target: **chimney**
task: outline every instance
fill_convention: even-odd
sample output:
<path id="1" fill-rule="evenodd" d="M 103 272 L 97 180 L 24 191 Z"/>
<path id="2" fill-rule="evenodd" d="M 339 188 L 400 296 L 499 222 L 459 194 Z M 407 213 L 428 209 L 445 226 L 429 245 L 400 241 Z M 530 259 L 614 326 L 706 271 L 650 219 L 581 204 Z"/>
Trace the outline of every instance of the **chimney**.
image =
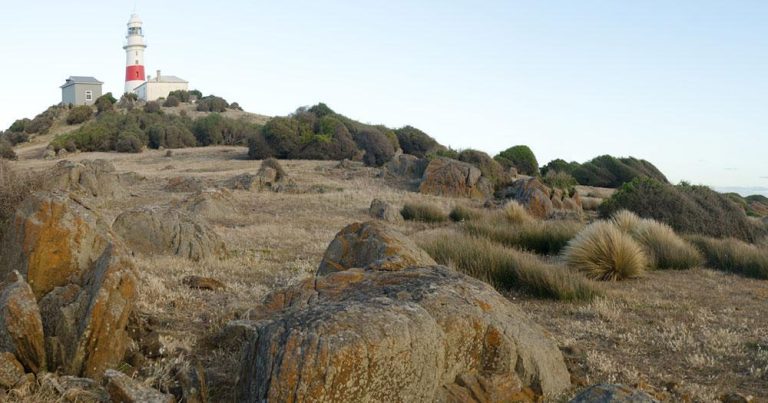
<path id="1" fill-rule="evenodd" d="M 156 81 L 158 81 L 159 82 L 161 78 L 161 70 L 157 70 Z"/>

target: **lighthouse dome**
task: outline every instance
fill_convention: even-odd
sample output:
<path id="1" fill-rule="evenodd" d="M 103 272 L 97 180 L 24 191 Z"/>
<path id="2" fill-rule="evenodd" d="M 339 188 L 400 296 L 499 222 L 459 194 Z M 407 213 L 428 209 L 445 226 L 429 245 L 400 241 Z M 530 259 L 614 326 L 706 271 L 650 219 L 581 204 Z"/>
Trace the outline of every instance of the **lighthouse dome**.
<path id="1" fill-rule="evenodd" d="M 128 22 L 128 25 L 131 26 L 140 26 L 142 23 L 142 21 L 138 15 L 139 14 L 132 14 Z"/>

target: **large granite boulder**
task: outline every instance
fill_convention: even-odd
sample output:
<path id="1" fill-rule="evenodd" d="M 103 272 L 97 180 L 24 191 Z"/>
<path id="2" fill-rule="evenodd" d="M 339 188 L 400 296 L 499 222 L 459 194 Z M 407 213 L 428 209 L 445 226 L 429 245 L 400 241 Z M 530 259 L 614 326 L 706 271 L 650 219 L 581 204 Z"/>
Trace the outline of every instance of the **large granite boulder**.
<path id="1" fill-rule="evenodd" d="M 55 192 L 39 192 L 27 198 L 16 211 L 0 254 L 0 275 L 6 275 L 14 270 L 18 270 L 29 284 L 38 299 L 58 286 L 65 285 L 82 276 L 101 255 L 110 242 L 108 227 L 98 216 L 65 193 Z"/>
<path id="2" fill-rule="evenodd" d="M 0 286 L 0 351 L 6 351 L 12 353 L 28 371 L 36 373 L 46 368 L 43 327 L 39 309 L 32 291 L 19 272 L 13 272 L 8 277 L 6 283 Z"/>
<path id="3" fill-rule="evenodd" d="M 210 226 L 187 213 L 174 209 L 155 207 L 157 208 L 141 208 L 127 211 L 119 215 L 115 220 L 112 226 L 113 231 L 123 239 L 131 251 L 148 255 L 157 254 L 170 254 L 184 257 L 194 260 L 199 260 L 211 257 L 221 257 L 226 251 L 223 242 Z"/>
<path id="4" fill-rule="evenodd" d="M 569 374 L 556 343 L 520 310 L 487 284 L 442 266 L 408 268 L 398 271 L 352 269 L 310 279 L 291 288 L 270 294 L 246 344 L 237 389 L 237 400 L 245 402 L 292 401 L 372 402 L 377 401 L 509 401 L 559 393 L 570 386 Z"/>
<path id="5" fill-rule="evenodd" d="M 110 400 L 114 402 L 127 403 L 173 403 L 177 400 L 172 395 L 162 393 L 154 389 L 144 385 L 119 371 L 111 370 L 107 370 L 104 375 L 106 389 L 109 395 Z"/>
<path id="6" fill-rule="evenodd" d="M 377 221 L 372 221 L 361 223 L 354 223 L 342 229 L 335 237 L 327 249 L 320 264 L 317 274 L 321 275 L 353 268 L 375 268 L 381 270 L 397 270 L 407 267 L 422 265 L 427 266 L 437 264 L 430 256 L 402 234 L 382 223 Z"/>
<path id="7" fill-rule="evenodd" d="M 374 199 L 371 203 L 369 210 L 369 214 L 374 218 L 379 219 L 383 221 L 391 223 L 395 223 L 402 222 L 403 218 L 399 210 L 389 203 L 385 201 L 378 199 Z"/>
<path id="8" fill-rule="evenodd" d="M 95 160 L 84 160 L 77 162 L 66 160 L 59 161 L 47 174 L 44 183 L 44 189 L 49 190 L 72 191 L 95 197 L 119 197 L 125 193 L 121 183 L 120 177 L 116 172 L 114 165 L 106 160 L 99 159 Z"/>
<path id="9" fill-rule="evenodd" d="M 238 211 L 238 206 L 231 192 L 226 189 L 213 188 L 201 191 L 191 195 L 181 203 L 181 207 L 195 217 L 203 217 L 210 220 L 223 219 L 236 215 Z"/>
<path id="10" fill-rule="evenodd" d="M 481 171 L 473 165 L 446 158 L 438 158 L 431 160 L 425 171 L 419 189 L 421 193 L 436 195 L 440 196 L 482 198 L 489 196 L 489 188 L 486 181 L 481 182 Z"/>
<path id="11" fill-rule="evenodd" d="M 408 154 L 397 153 L 385 166 L 385 168 L 390 174 L 408 179 L 421 179 L 429 163 L 429 160 Z"/>
<path id="12" fill-rule="evenodd" d="M 2 396 L 2 389 L 9 389 L 15 386 L 25 374 L 24 367 L 16 358 L 11 352 L 0 352 L 0 396 Z"/>
<path id="13" fill-rule="evenodd" d="M 657 400 L 645 392 L 631 388 L 625 385 L 617 384 L 598 384 L 590 387 L 585 390 L 572 399 L 569 403 L 659 403 Z"/>
<path id="14" fill-rule="evenodd" d="M 551 191 L 548 187 L 535 178 L 523 178 L 517 180 L 510 185 L 497 192 L 497 196 L 502 199 L 512 199 L 525 206 L 531 215 L 540 218 L 549 218 L 554 212 L 554 207 L 550 195 Z"/>

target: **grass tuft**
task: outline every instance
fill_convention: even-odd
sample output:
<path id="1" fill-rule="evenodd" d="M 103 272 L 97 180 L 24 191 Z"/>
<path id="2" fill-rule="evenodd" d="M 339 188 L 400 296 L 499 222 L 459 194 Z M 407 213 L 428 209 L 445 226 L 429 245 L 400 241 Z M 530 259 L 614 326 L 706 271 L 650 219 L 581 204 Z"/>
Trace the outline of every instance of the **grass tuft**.
<path id="1" fill-rule="evenodd" d="M 477 220 L 483 217 L 483 211 L 476 209 L 460 205 L 456 205 L 450 212 L 449 216 L 452 221 L 457 222 Z"/>
<path id="2" fill-rule="evenodd" d="M 441 230 L 419 240 L 419 245 L 439 263 L 452 266 L 463 273 L 487 282 L 500 290 L 517 289 L 541 297 L 567 301 L 580 300 L 590 300 L 602 293 L 599 285 L 566 267 L 543 262 L 535 255 L 504 247 L 487 239 L 483 239 L 449 230 Z"/>
<path id="3" fill-rule="evenodd" d="M 613 223 L 604 221 L 599 221 L 589 225 L 570 241 L 564 251 L 564 255 L 567 265 L 582 272 L 588 277 L 597 280 L 610 281 L 626 279 L 640 276 L 647 266 L 648 259 L 642 247 L 629 235 L 623 232 Z"/>
<path id="4" fill-rule="evenodd" d="M 448 221 L 448 217 L 441 208 L 435 205 L 427 203 L 406 203 L 401 210 L 401 214 L 405 220 L 420 221 L 430 223 L 436 223 Z"/>
<path id="5" fill-rule="evenodd" d="M 768 248 L 761 247 L 744 242 L 733 238 L 727 239 L 718 239 L 697 235 L 687 237 L 703 254 L 706 260 L 707 265 L 715 269 L 740 274 L 749 277 L 761 279 L 768 279 Z"/>
<path id="6" fill-rule="evenodd" d="M 517 201 L 511 200 L 505 204 L 502 210 L 507 220 L 512 223 L 521 224 L 533 221 L 534 219 L 528 212 L 525 207 L 520 204 Z"/>
<path id="7" fill-rule="evenodd" d="M 497 242 L 509 247 L 515 247 L 540 254 L 558 254 L 579 231 L 583 228 L 583 224 L 573 221 L 541 221 L 531 220 L 518 225 L 511 225 L 503 221 L 480 220 L 465 223 L 463 227 L 468 234 Z"/>

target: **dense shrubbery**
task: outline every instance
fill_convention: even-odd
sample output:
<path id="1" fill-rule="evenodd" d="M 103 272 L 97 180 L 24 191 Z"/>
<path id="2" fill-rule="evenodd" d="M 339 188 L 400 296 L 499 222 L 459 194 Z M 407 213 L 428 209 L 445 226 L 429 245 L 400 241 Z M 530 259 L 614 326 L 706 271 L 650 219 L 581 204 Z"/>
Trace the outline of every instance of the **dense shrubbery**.
<path id="1" fill-rule="evenodd" d="M 446 149 L 434 139 L 427 134 L 420 130 L 411 126 L 406 126 L 395 130 L 396 135 L 400 146 L 404 153 L 414 155 L 420 158 L 424 158 L 429 154 Z"/>
<path id="2" fill-rule="evenodd" d="M 566 172 L 549 169 L 545 174 L 542 179 L 543 183 L 553 188 L 561 189 L 571 191 L 578 183 L 575 178 Z"/>
<path id="3" fill-rule="evenodd" d="M 651 178 L 663 183 L 668 183 L 666 178 L 654 165 L 647 161 L 643 160 L 639 160 L 632 157 L 624 158 L 617 158 L 607 155 L 602 155 L 576 167 L 570 174 L 577 180 L 579 184 L 591 186 L 616 188 L 636 178 L 641 177 Z"/>
<path id="4" fill-rule="evenodd" d="M 540 172 L 542 176 L 545 176 L 551 171 L 566 173 L 570 175 L 572 174 L 574 170 L 581 165 L 577 162 L 573 161 L 571 162 L 567 162 L 561 159 L 555 159 L 540 168 Z"/>
<path id="5" fill-rule="evenodd" d="M 67 124 L 71 125 L 83 123 L 89 120 L 93 115 L 93 111 L 91 107 L 86 105 L 82 105 L 72 108 L 68 113 L 66 119 Z"/>
<path id="6" fill-rule="evenodd" d="M 169 95 L 162 105 L 164 107 L 174 107 L 179 106 L 180 102 L 179 98 L 178 98 L 174 95 Z"/>
<path id="7" fill-rule="evenodd" d="M 28 134 L 46 134 L 56 119 L 65 108 L 57 105 L 50 107 L 30 120 L 27 118 L 16 120 L 9 128 L 5 134 L 5 138 L 13 145 L 28 141 Z"/>
<path id="8" fill-rule="evenodd" d="M 447 221 L 449 218 L 443 210 L 434 204 L 426 203 L 405 203 L 401 210 L 401 214 L 405 220 L 421 221 L 423 222 L 434 223 Z"/>
<path id="9" fill-rule="evenodd" d="M 225 117 L 217 113 L 212 113 L 208 115 L 200 118 L 195 121 L 192 130 L 199 145 L 203 146 L 224 144 L 225 145 L 245 145 L 248 138 L 253 136 L 259 131 L 260 127 L 241 120 L 236 120 Z"/>
<path id="10" fill-rule="evenodd" d="M 0 159 L 16 160 L 17 157 L 10 142 L 9 142 L 4 138 L 0 137 Z"/>
<path id="11" fill-rule="evenodd" d="M 503 167 L 508 168 L 513 167 L 517 169 L 518 173 L 526 175 L 537 175 L 539 172 L 538 162 L 533 152 L 528 146 L 522 145 L 516 145 L 501 152 L 496 156 L 494 157 Z"/>
<path id="12" fill-rule="evenodd" d="M 156 101 L 149 101 L 144 105 L 143 109 L 145 113 L 162 113 L 162 111 L 160 103 Z"/>
<path id="13" fill-rule="evenodd" d="M 197 104 L 197 111 L 210 112 L 225 112 L 229 106 L 229 103 L 225 99 L 212 95 L 211 95 L 198 99 Z"/>
<path id="14" fill-rule="evenodd" d="M 764 235 L 760 228 L 751 223 L 742 209 L 725 195 L 716 192 L 705 186 L 692 186 L 685 183 L 675 186 L 664 183 L 645 177 L 640 177 L 622 186 L 613 196 L 602 203 L 599 210 L 602 217 L 608 217 L 620 210 L 625 209 L 631 211 L 644 218 L 650 218 L 667 224 L 680 233 L 699 234 L 717 237 L 733 237 L 750 241 Z"/>
<path id="15" fill-rule="evenodd" d="M 109 92 L 96 99 L 95 105 L 97 109 L 97 113 L 100 114 L 105 112 L 112 111 L 114 107 L 114 104 L 118 101 L 114 97 L 111 92 Z"/>

